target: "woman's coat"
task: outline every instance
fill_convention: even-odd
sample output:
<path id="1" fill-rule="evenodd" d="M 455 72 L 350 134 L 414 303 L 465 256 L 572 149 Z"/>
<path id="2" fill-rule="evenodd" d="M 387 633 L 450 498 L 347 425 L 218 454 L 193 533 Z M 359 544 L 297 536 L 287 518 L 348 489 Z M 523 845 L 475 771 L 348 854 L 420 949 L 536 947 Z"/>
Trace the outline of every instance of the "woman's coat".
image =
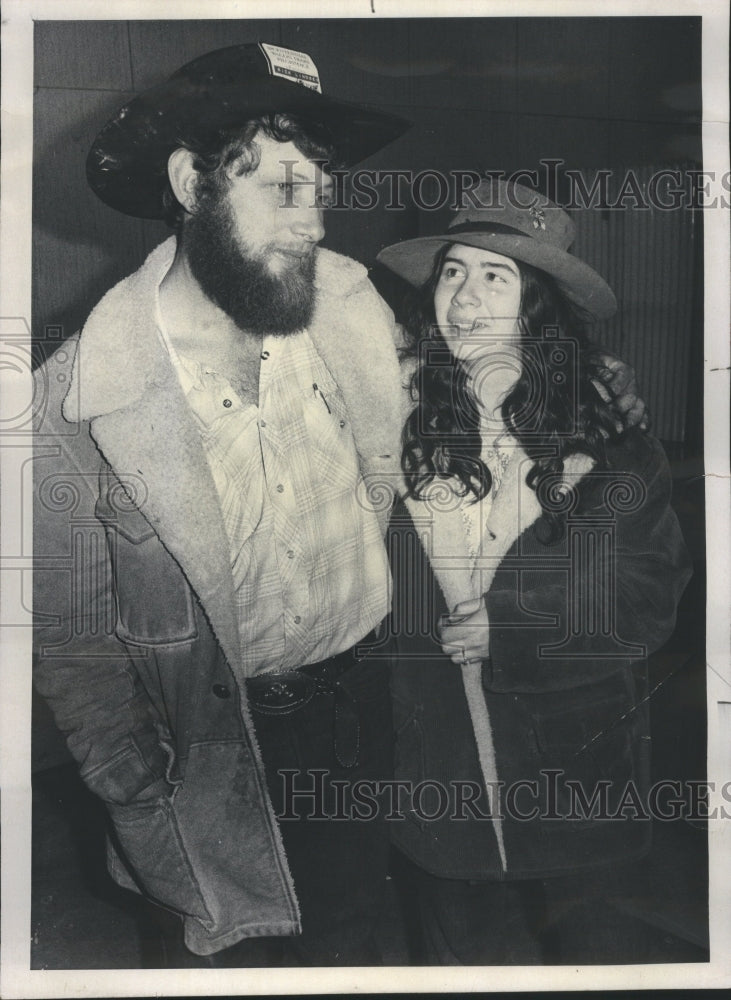
<path id="1" fill-rule="evenodd" d="M 689 561 L 670 501 L 671 478 L 660 443 L 637 430 L 608 449 L 609 469 L 596 472 L 582 455 L 571 456 L 552 497 L 565 522 L 564 537 L 549 546 L 540 539 L 545 528 L 535 494 L 524 483 L 531 462 L 517 445 L 491 511 L 475 571 L 471 571 L 459 514 L 451 503 L 409 500 L 396 506 L 388 538 L 395 578 L 395 626 L 402 638 L 393 684 L 397 737 L 396 779 L 408 782 L 402 820 L 392 826 L 396 845 L 429 872 L 454 879 L 523 878 L 571 872 L 643 854 L 650 842 L 648 795 L 650 744 L 646 657 L 665 642 L 673 631 L 677 603 L 690 574 Z M 490 656 L 482 663 L 457 668 L 440 650 L 437 628 L 438 618 L 475 593 L 483 593 L 490 622 Z"/>

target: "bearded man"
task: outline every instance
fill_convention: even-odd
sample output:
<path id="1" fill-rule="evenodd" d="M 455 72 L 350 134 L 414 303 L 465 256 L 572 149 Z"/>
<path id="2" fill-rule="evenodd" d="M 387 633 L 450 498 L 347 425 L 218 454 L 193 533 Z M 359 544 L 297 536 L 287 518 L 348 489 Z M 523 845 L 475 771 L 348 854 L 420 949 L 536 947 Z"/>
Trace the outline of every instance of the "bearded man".
<path id="1" fill-rule="evenodd" d="M 346 820 L 341 789 L 361 780 L 381 781 L 392 774 L 387 641 L 379 630 L 389 609 L 390 579 L 383 539 L 387 511 L 370 505 L 364 483 L 396 472 L 399 456 L 399 377 L 392 317 L 357 262 L 316 247 L 323 236 L 323 205 L 333 184 L 325 165 L 354 163 L 393 139 L 408 127 L 402 119 L 334 101 L 290 79 L 309 57 L 267 45 L 244 45 L 208 53 L 128 105 L 99 133 L 86 168 L 92 189 L 111 207 L 140 217 L 165 217 L 177 230 L 136 272 L 105 295 L 85 324 L 37 373 L 47 403 L 38 429 L 35 607 L 40 616 L 36 684 L 51 705 L 88 786 L 103 799 L 112 820 L 108 867 L 119 884 L 139 890 L 174 916 L 163 920 L 169 963 L 226 965 L 367 964 L 380 961 L 373 939 L 386 885 L 388 838 L 382 815 L 368 822 Z M 51 564 L 68 556 L 74 566 L 65 586 Z M 175 949 L 175 934 L 182 923 L 186 948 Z"/>

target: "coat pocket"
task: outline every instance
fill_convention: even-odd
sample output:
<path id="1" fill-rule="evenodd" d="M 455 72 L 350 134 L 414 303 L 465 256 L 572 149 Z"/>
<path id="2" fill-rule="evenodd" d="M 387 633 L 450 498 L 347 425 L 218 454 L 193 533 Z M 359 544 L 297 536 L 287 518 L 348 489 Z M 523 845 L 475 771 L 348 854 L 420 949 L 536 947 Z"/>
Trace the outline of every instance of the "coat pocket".
<path id="1" fill-rule="evenodd" d="M 541 763 L 542 777 L 541 787 L 549 788 L 547 814 L 558 812 L 561 816 L 575 821 L 578 825 L 598 819 L 608 819 L 625 796 L 637 789 L 637 756 L 639 752 L 640 733 L 633 721 L 632 704 L 628 697 L 615 695 L 603 699 L 585 698 L 565 710 L 532 713 L 533 729 Z"/>
<path id="2" fill-rule="evenodd" d="M 207 927 L 211 927 L 213 922 L 194 875 L 179 832 L 172 802 L 164 797 L 122 805 L 108 803 L 107 807 L 113 822 L 117 842 L 124 860 L 135 881 L 148 897 L 169 908 L 196 918 Z"/>
<path id="3" fill-rule="evenodd" d="M 179 566 L 162 544 L 155 531 L 137 509 L 119 510 L 112 508 L 105 498 L 100 498 L 96 506 L 96 516 L 104 526 L 111 563 L 117 611 L 116 634 L 122 641 L 133 644 L 151 646 L 187 643 L 196 638 L 197 630 L 191 590 Z"/>

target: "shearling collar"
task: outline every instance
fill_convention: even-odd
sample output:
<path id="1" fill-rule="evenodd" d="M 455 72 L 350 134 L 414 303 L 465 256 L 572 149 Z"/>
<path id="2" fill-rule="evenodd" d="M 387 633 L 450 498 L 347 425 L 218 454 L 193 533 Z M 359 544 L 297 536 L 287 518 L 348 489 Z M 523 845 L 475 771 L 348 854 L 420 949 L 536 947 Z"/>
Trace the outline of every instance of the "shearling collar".
<path id="1" fill-rule="evenodd" d="M 438 485 L 437 499 L 432 502 L 407 497 L 405 501 L 450 611 L 461 602 L 482 596 L 489 590 L 498 567 L 513 545 L 541 516 L 542 510 L 534 490 L 527 485 L 526 476 L 533 463 L 519 443 L 510 438 L 511 454 L 501 485 L 493 502 L 476 559 L 469 553 L 464 523 L 456 494 L 451 502 L 444 499 L 452 492 L 448 481 Z M 593 459 L 582 453 L 575 453 L 565 457 L 562 483 L 556 485 L 557 491 L 572 488 L 594 467 Z"/>
<path id="2" fill-rule="evenodd" d="M 511 456 L 491 508 L 474 565 L 467 543 L 464 523 L 457 496 L 453 494 L 449 503 L 449 483 L 436 484 L 444 488 L 433 503 L 406 497 L 405 502 L 450 613 L 459 604 L 471 599 L 480 598 L 489 590 L 499 565 L 517 540 L 541 516 L 541 508 L 535 493 L 526 483 L 526 476 L 532 462 L 517 441 L 511 439 Z M 498 770 L 489 709 L 482 681 L 482 664 L 478 661 L 469 661 L 461 666 L 461 675 L 472 726 L 480 769 L 491 806 L 491 816 L 503 869 L 507 869 L 507 859 L 500 811 L 494 808 L 493 798 L 498 792 L 500 776 Z M 586 455 L 577 453 L 565 458 L 563 478 L 566 487 L 572 487 L 592 469 L 593 461 Z"/>
<path id="3" fill-rule="evenodd" d="M 398 454 L 400 434 L 399 373 L 393 345 L 393 320 L 390 312 L 368 281 L 366 269 L 357 261 L 318 247 L 316 266 L 316 309 L 308 332 L 343 394 L 350 415 L 359 455 L 367 459 Z M 92 311 L 80 337 L 70 388 L 64 404 L 64 416 L 71 422 L 90 419 L 134 404 L 144 393 L 167 384 L 175 375 L 157 333 L 155 322 L 155 301 L 158 284 L 172 262 L 177 244 L 173 236 L 151 253 L 141 268 L 112 288 Z"/>

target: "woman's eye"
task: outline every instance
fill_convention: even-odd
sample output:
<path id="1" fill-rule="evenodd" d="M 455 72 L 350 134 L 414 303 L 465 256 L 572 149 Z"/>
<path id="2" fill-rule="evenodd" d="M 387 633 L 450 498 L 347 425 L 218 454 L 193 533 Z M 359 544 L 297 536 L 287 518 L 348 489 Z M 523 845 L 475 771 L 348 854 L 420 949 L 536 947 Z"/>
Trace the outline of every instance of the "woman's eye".
<path id="1" fill-rule="evenodd" d="M 456 277 L 460 274 L 459 269 L 449 266 L 443 269 L 442 278 L 452 278 Z"/>
<path id="2" fill-rule="evenodd" d="M 505 280 L 501 275 L 496 272 L 486 272 L 486 279 L 488 283 L 503 282 L 503 284 Z"/>

